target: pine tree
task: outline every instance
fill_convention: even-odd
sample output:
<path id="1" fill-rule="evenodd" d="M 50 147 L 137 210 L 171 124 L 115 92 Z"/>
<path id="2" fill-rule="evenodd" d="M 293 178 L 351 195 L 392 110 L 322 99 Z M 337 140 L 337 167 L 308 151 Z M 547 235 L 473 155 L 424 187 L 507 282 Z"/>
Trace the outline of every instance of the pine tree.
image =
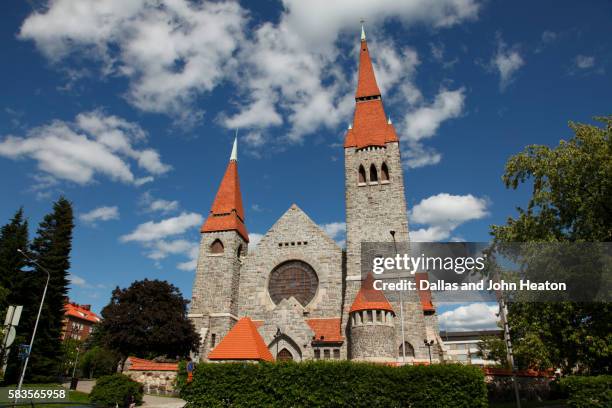
<path id="1" fill-rule="evenodd" d="M 61 342 L 61 335 L 65 298 L 68 292 L 68 272 L 70 265 L 69 259 L 72 243 L 72 232 L 74 226 L 72 204 L 62 196 L 53 206 L 53 212 L 45 216 L 37 231 L 37 235 L 31 244 L 29 256 L 36 260 L 36 264 L 32 265 L 33 271 L 23 274 L 21 281 L 23 289 L 17 291 L 16 295 L 20 296 L 24 305 L 19 331 L 26 335 L 22 342 L 29 343 L 45 283 L 47 278 L 46 270 L 50 273 L 50 280 L 26 374 L 26 381 L 37 382 L 48 382 L 55 381 L 60 371 L 62 353 Z M 15 361 L 12 353 L 12 370 L 7 370 L 7 381 L 14 381 L 20 364 Z"/>
<path id="2" fill-rule="evenodd" d="M 24 216 L 23 208 L 20 208 L 8 224 L 4 225 L 0 230 L 0 287 L 4 288 L 5 296 L 1 299 L 0 308 L 3 312 L 0 317 L 4 317 L 4 312 L 8 305 L 24 305 L 25 309 L 22 314 L 21 321 L 17 329 L 17 335 L 10 352 L 7 371 L 4 380 L 10 382 L 16 382 L 19 368 L 19 362 L 17 358 L 17 345 L 25 342 L 31 330 L 32 325 L 27 317 L 29 312 L 31 313 L 30 306 L 35 300 L 32 295 L 31 278 L 24 270 L 28 265 L 27 260 L 17 250 L 27 250 L 29 244 L 28 235 L 28 223 Z"/>

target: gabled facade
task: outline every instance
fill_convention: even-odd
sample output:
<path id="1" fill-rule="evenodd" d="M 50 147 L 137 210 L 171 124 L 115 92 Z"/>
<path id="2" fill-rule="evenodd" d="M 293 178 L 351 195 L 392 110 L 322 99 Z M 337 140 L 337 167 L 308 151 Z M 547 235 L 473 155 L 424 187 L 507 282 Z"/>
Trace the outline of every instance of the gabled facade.
<path id="1" fill-rule="evenodd" d="M 249 248 L 238 173 L 237 145 L 235 140 L 229 163 L 208 217 L 203 226 L 190 316 L 200 333 L 202 341 L 198 359 L 211 361 L 242 360 L 260 361 L 269 359 L 244 354 L 246 350 L 260 350 L 263 343 L 274 360 L 330 359 L 347 359 L 388 363 L 430 362 L 424 340 L 433 340 L 440 345 L 434 306 L 429 293 L 406 292 L 403 300 L 387 299 L 383 293 L 372 288 L 372 274 L 363 279 L 361 260 L 361 242 L 398 242 L 398 250 L 409 250 L 400 246 L 409 245 L 408 222 L 399 144 L 395 129 L 385 114 L 382 96 L 376 81 L 364 31 L 362 29 L 354 118 L 345 138 L 345 192 L 347 239 L 344 251 L 331 239 L 294 203 L 262 238 L 255 249 Z M 433 346 L 432 351 L 435 361 L 439 358 L 439 346 Z M 427 279 L 424 275 L 414 276 L 406 275 L 406 279 Z"/>

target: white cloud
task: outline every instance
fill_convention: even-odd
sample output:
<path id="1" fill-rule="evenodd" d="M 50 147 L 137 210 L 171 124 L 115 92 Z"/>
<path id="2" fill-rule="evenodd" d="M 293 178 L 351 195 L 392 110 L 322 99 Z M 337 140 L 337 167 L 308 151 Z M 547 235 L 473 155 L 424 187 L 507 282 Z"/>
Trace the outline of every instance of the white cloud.
<path id="1" fill-rule="evenodd" d="M 340 67 L 346 53 L 338 38 L 352 32 L 351 43 L 357 45 L 359 19 L 365 15 L 373 31 L 391 19 L 407 26 L 423 24 L 437 28 L 448 27 L 478 18 L 479 0 L 409 0 L 400 2 L 393 0 L 370 1 L 284 0 L 282 12 L 275 22 L 263 22 L 246 34 L 248 13 L 234 1 L 190 2 L 186 0 L 110 0 L 103 2 L 92 0 L 54 0 L 43 12 L 33 12 L 24 22 L 18 35 L 21 39 L 34 41 L 39 50 L 57 64 L 74 54 L 96 58 L 102 62 L 104 75 L 122 75 L 129 79 L 128 101 L 141 110 L 166 113 L 187 124 L 199 120 L 204 114 L 194 106 L 197 97 L 209 93 L 225 80 L 233 82 L 240 90 L 235 110 L 221 114 L 218 120 L 229 128 L 250 127 L 255 131 L 266 127 L 288 125 L 287 141 L 301 141 L 304 135 L 316 132 L 322 128 L 335 129 L 340 122 L 347 122 L 353 106 L 351 95 L 354 91 L 354 66 L 348 76 Z M 382 88 L 388 88 L 398 75 L 407 76 L 416 53 L 395 52 L 392 46 L 377 51 L 375 61 Z M 246 140 L 254 145 L 263 145 L 262 133 L 255 132 Z M 414 101 L 421 95 L 413 85 L 405 87 L 407 94 Z"/>
<path id="2" fill-rule="evenodd" d="M 500 91 L 504 91 L 514 80 L 514 76 L 519 69 L 524 66 L 525 62 L 518 49 L 518 45 L 509 48 L 498 34 L 498 44 L 496 53 L 492 57 L 490 63 L 489 68 L 497 71 L 500 77 Z"/>
<path id="3" fill-rule="evenodd" d="M 189 229 L 201 224 L 203 220 L 202 215 L 195 213 L 188 213 L 184 212 L 175 217 L 168 218 L 158 222 L 150 221 L 139 225 L 135 230 L 128 234 L 121 237 L 122 242 L 136 241 L 139 242 L 149 242 L 184 233 Z"/>
<path id="4" fill-rule="evenodd" d="M 153 175 L 160 175 L 169 171 L 171 167 L 162 163 L 157 152 L 149 148 L 139 149 L 137 146 L 146 142 L 146 132 L 136 124 L 112 115 L 107 115 L 99 110 L 78 114 L 74 122 L 55 120 L 48 124 L 30 129 L 25 137 L 7 135 L 0 143 L 0 155 L 14 159 L 27 157 L 37 161 L 40 170 L 56 179 L 68 180 L 80 184 L 86 184 L 95 180 L 96 173 L 127 184 L 140 185 L 153 179 Z M 140 178 L 136 177 L 131 168 L 130 161 L 133 161 L 143 170 L 150 174 Z"/>
<path id="5" fill-rule="evenodd" d="M 496 315 L 498 309 L 498 305 L 489 305 L 485 303 L 473 303 L 460 306 L 455 309 L 444 312 L 438 318 L 440 329 L 448 331 L 465 331 L 489 329 L 494 329 L 498 328 L 497 323 L 498 319 Z"/>
<path id="6" fill-rule="evenodd" d="M 146 256 L 155 261 L 156 265 L 162 260 L 170 256 L 180 256 L 187 257 L 188 261 L 180 262 L 175 266 L 179 269 L 188 271 L 195 270 L 199 247 L 196 240 L 189 240 L 186 236 L 193 228 L 200 225 L 203 220 L 202 216 L 196 213 L 189 213 L 183 212 L 179 216 L 167 218 L 157 222 L 151 221 L 139 225 L 130 233 L 120 237 L 120 242 L 139 242 L 146 250 Z"/>
<path id="7" fill-rule="evenodd" d="M 57 62 L 73 53 L 79 52 L 103 62 L 102 75 L 121 75 L 129 78 L 129 89 L 126 96 L 131 104 L 144 111 L 169 113 L 185 124 L 192 124 L 202 117 L 203 113 L 195 108 L 193 103 L 196 96 L 213 90 L 224 77 L 228 65 L 233 64 L 232 55 L 243 40 L 242 32 L 246 13 L 237 2 L 230 1 L 212 2 L 192 2 L 185 0 L 154 1 L 150 0 L 54 0 L 44 11 L 31 13 L 23 23 L 18 38 L 34 41 L 38 49 L 52 61 Z"/>
<path id="8" fill-rule="evenodd" d="M 143 193 L 140 199 L 140 204 L 144 207 L 146 211 L 151 212 L 159 212 L 163 214 L 169 213 L 178 210 L 179 206 L 179 202 L 176 200 L 167 200 L 156 198 L 148 191 Z"/>
<path id="9" fill-rule="evenodd" d="M 336 241 L 337 244 L 342 247 L 345 245 L 346 235 L 346 226 L 345 222 L 333 222 L 329 223 L 320 225 L 324 232 L 331 238 Z"/>
<path id="10" fill-rule="evenodd" d="M 595 64 L 595 57 L 591 56 L 579 55 L 575 57 L 575 63 L 577 68 L 584 69 L 592 68 Z"/>
<path id="11" fill-rule="evenodd" d="M 489 203 L 486 199 L 478 198 L 470 194 L 466 195 L 452 195 L 445 193 L 441 193 L 422 200 L 410 211 L 410 219 L 413 224 L 428 226 L 410 232 L 411 241 L 420 242 L 439 241 L 448 239 L 456 228 L 462 224 L 469 221 L 483 218 L 489 215 L 487 208 Z"/>
<path id="12" fill-rule="evenodd" d="M 407 149 L 404 155 L 404 163 L 407 167 L 415 168 L 438 163 L 441 159 L 441 155 L 432 148 L 426 147 L 422 144 L 422 140 L 434 136 L 442 123 L 450 119 L 460 116 L 463 111 L 465 103 L 465 89 L 461 88 L 452 91 L 442 88 L 436 96 L 434 101 L 428 105 L 421 105 L 413 109 L 406 114 L 404 118 L 402 127 L 405 131 L 401 133 Z"/>
<path id="13" fill-rule="evenodd" d="M 69 273 L 68 279 L 70 282 L 70 284 L 76 286 L 85 288 L 90 286 L 85 279 L 81 277 L 71 273 L 70 275 Z"/>
<path id="14" fill-rule="evenodd" d="M 82 214 L 78 218 L 84 222 L 92 224 L 98 221 L 103 221 L 114 220 L 119 219 L 119 211 L 117 206 L 101 206 L 90 211 Z"/>

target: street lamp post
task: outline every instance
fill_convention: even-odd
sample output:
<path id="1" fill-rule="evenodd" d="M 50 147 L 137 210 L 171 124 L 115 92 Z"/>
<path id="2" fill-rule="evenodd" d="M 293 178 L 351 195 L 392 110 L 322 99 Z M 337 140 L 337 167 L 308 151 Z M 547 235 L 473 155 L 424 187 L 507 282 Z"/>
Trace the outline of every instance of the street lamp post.
<path id="1" fill-rule="evenodd" d="M 425 346 L 429 347 L 428 348 L 429 360 L 430 366 L 432 363 L 431 347 L 433 346 L 434 342 L 434 340 L 429 340 L 429 342 L 426 338 L 424 341 Z"/>
<path id="2" fill-rule="evenodd" d="M 27 259 L 36 265 L 41 269 L 47 274 L 47 278 L 43 293 L 34 327 L 28 350 L 18 385 L 17 390 L 21 390 L 23 383 L 32 348 L 36 333 L 46 294 L 50 279 L 50 275 L 49 271 L 33 260 L 29 257 L 20 249 L 16 250 Z"/>
<path id="3" fill-rule="evenodd" d="M 400 315 L 401 324 L 402 344 L 402 361 L 404 365 L 406 363 L 406 359 L 405 346 L 406 346 L 405 337 L 404 318 L 403 313 L 403 301 L 402 290 L 399 291 Z M 397 255 L 397 246 L 395 238 L 395 231 L 391 229 L 390 233 L 393 239 L 394 248 L 395 252 L 395 255 Z M 401 281 L 401 276 L 398 275 L 398 283 L 402 282 Z"/>
<path id="4" fill-rule="evenodd" d="M 280 338 L 282 335 L 281 329 L 278 327 L 277 326 L 277 330 L 274 336 L 274 340 L 276 341 L 276 353 L 275 360 L 278 360 L 278 348 L 280 340 Z"/>

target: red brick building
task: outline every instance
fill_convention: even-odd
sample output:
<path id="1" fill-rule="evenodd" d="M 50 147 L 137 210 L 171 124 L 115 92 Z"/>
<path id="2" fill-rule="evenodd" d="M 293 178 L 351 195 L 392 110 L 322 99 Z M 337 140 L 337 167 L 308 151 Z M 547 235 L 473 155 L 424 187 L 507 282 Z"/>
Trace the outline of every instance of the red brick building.
<path id="1" fill-rule="evenodd" d="M 64 316 L 62 334 L 62 340 L 73 339 L 84 341 L 91 333 L 94 326 L 101 321 L 100 317 L 90 310 L 92 305 L 80 305 L 68 300 L 64 307 Z"/>

